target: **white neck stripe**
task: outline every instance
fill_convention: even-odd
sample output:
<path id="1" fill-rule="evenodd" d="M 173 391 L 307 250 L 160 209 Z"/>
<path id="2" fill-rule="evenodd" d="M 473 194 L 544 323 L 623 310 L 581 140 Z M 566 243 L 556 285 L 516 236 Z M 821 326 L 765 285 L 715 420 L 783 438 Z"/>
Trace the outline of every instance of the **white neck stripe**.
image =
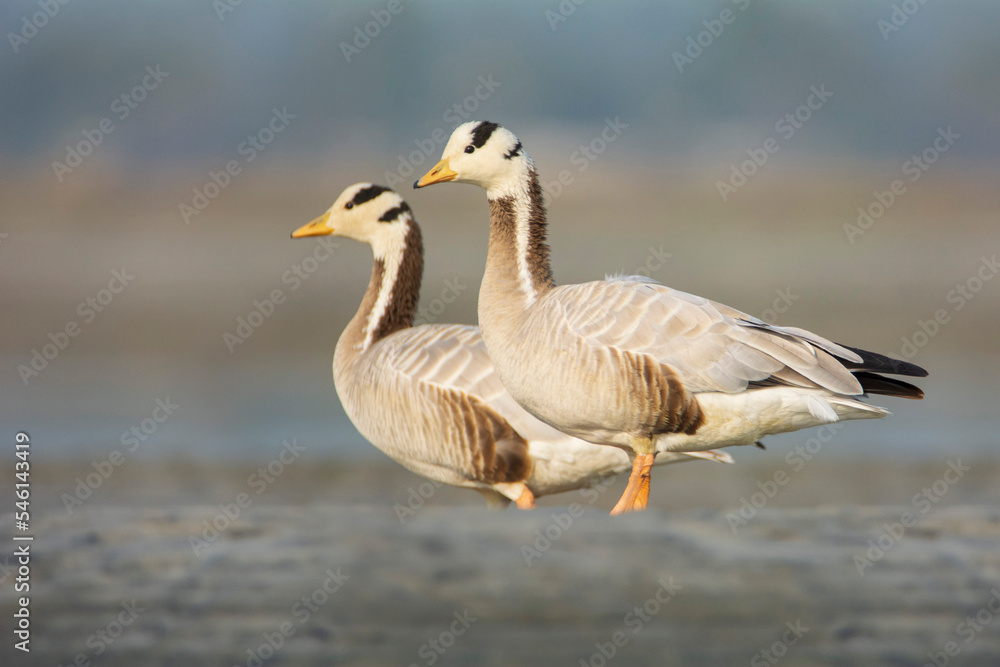
<path id="1" fill-rule="evenodd" d="M 365 330 L 365 338 L 360 347 L 362 351 L 367 350 L 373 343 L 374 336 L 388 309 L 393 293 L 406 244 L 405 239 L 397 236 L 393 240 L 377 250 L 373 249 L 373 253 L 376 260 L 382 260 L 383 266 L 383 274 L 377 298 L 369 315 Z"/>
<path id="2" fill-rule="evenodd" d="M 533 283 L 528 260 L 530 233 L 530 198 L 523 190 L 514 195 L 514 210 L 515 222 L 517 261 L 519 280 L 527 302 L 529 306 L 535 301 L 537 295 Z"/>

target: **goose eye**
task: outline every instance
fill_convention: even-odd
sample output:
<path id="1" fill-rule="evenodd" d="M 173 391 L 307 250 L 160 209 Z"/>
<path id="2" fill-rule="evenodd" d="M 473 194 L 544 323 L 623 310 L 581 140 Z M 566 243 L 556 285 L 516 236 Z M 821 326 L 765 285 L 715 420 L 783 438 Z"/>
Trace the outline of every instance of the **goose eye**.
<path id="1" fill-rule="evenodd" d="M 469 145 L 465 148 L 464 152 L 468 154 L 470 154 L 474 152 L 475 151 L 475 147 L 473 145 Z"/>
<path id="2" fill-rule="evenodd" d="M 351 209 L 354 207 L 354 203 L 350 201 L 345 204 L 345 209 Z"/>

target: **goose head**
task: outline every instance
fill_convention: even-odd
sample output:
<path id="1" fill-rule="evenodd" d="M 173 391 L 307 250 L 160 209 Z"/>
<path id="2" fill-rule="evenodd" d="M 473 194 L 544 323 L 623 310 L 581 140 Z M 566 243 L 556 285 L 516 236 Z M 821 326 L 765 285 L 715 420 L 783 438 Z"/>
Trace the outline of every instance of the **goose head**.
<path id="1" fill-rule="evenodd" d="M 474 184 L 486 189 L 490 198 L 506 195 L 525 186 L 532 163 L 516 136 L 498 124 L 487 121 L 475 121 L 462 124 L 455 129 L 443 151 L 442 158 L 428 173 L 414 183 L 414 189 L 437 183 L 451 181 Z"/>
<path id="2" fill-rule="evenodd" d="M 407 236 L 412 218 L 411 208 L 396 192 L 386 187 L 370 183 L 358 183 L 345 189 L 330 208 L 320 217 L 292 232 L 292 238 L 332 235 L 348 238 L 370 244 L 378 256 L 384 255 L 387 250 L 398 245 Z"/>

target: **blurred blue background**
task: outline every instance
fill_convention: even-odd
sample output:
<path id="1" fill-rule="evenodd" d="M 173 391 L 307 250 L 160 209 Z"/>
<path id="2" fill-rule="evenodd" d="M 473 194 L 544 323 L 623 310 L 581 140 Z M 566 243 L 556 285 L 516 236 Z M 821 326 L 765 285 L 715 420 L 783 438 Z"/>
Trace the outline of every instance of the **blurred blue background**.
<path id="1" fill-rule="evenodd" d="M 0 11 L 0 148 L 1 404 L 3 433 L 29 430 L 37 451 L 67 460 L 101 458 L 140 429 L 135 458 L 269 459 L 289 437 L 309 444 L 311 457 L 380 457 L 354 430 L 339 407 L 329 370 L 335 341 L 360 300 L 372 261 L 367 248 L 343 241 L 329 254 L 288 234 L 326 209 L 346 185 L 364 180 L 398 185 L 424 227 L 428 255 L 423 304 L 453 289 L 458 297 L 430 319 L 473 323 L 487 237 L 487 207 L 481 190 L 451 187 L 414 192 L 407 185 L 435 162 L 452 127 L 464 119 L 495 119 L 520 136 L 548 186 L 556 280 L 572 282 L 646 269 L 656 280 L 853 345 L 899 356 L 915 340 L 912 360 L 930 369 L 924 402 L 877 401 L 895 414 L 879 423 L 849 424 L 824 453 L 854 457 L 947 457 L 956 452 L 997 457 L 997 320 L 1000 286 L 989 261 L 1000 247 L 996 190 L 1000 157 L 1000 63 L 996 3 L 777 2 L 404 2 L 356 3 L 94 2 L 61 4 L 51 16 L 36 2 L 6 1 Z M 267 315 L 242 343 L 226 341 L 256 309 Z M 925 171 L 913 164 L 948 129 L 959 138 L 939 145 Z M 774 438 L 775 460 L 809 433 Z M 744 165 L 771 138 L 777 148 L 761 166 Z M 627 126 L 608 143 L 596 142 L 608 120 Z M 804 106 L 817 88 L 832 93 L 812 109 Z M 157 401 L 178 406 L 160 423 Z M 905 189 L 879 211 L 897 179 Z M 859 206 L 874 217 L 859 228 Z M 279 289 L 281 303 L 264 304 Z M 570 183 L 554 187 L 563 170 Z"/>

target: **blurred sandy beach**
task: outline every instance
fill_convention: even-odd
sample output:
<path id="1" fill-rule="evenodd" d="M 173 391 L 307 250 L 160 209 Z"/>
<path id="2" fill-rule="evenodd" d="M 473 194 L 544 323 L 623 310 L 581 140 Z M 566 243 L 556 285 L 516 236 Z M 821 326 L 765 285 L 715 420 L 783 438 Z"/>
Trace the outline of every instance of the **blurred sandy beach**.
<path id="1" fill-rule="evenodd" d="M 924 512 L 911 496 L 935 488 L 948 466 L 903 464 L 866 466 L 815 463 L 739 523 L 740 496 L 749 500 L 772 480 L 773 467 L 756 463 L 731 467 L 701 462 L 665 468 L 653 487 L 654 510 L 617 521 L 605 515 L 624 483 L 545 499 L 538 511 L 488 513 L 475 493 L 444 487 L 415 503 L 406 488 L 422 499 L 424 480 L 388 464 L 288 467 L 260 497 L 249 490 L 253 467 L 166 465 L 124 468 L 71 514 L 56 505 L 40 508 L 33 566 L 35 637 L 29 661 L 0 648 L 6 664 L 70 664 L 77 659 L 108 665 L 460 665 L 602 665 L 615 656 L 624 664 L 701 665 L 777 664 L 798 665 L 922 665 L 951 649 L 964 665 L 995 665 L 1000 658 L 996 621 L 1000 607 L 1000 514 L 997 509 L 1000 469 L 995 463 L 960 462 L 968 471 Z M 38 489 L 48 500 L 72 486 L 80 468 L 40 472 Z M 252 502 L 230 519 L 239 492 L 249 492 Z M 3 587 L 3 614 L 14 610 L 9 587 Z"/>

